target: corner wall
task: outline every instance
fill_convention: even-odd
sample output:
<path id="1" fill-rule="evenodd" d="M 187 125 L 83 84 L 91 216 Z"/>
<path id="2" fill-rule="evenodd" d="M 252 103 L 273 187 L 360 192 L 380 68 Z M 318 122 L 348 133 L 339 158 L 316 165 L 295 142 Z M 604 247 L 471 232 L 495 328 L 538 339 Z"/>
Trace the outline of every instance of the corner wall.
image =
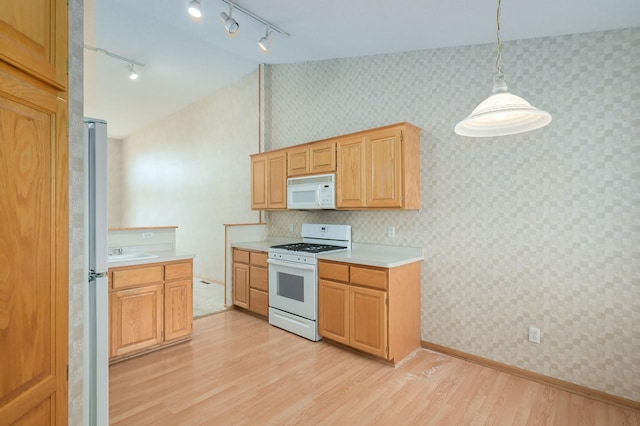
<path id="1" fill-rule="evenodd" d="M 494 52 L 493 44 L 265 67 L 265 145 L 269 150 L 408 120 L 422 129 L 421 175 L 422 210 L 405 212 L 267 212 L 268 235 L 297 236 L 303 222 L 347 223 L 353 226 L 353 241 L 360 242 L 424 247 L 426 256 L 422 271 L 422 339 L 452 348 L 637 401 L 640 393 L 640 164 L 640 28 L 505 43 L 503 57 L 507 83 L 514 92 L 553 115 L 549 127 L 520 135 L 475 140 L 454 135 L 453 126 L 491 93 Z M 528 325 L 541 327 L 541 344 L 527 342 Z M 387 226 L 396 226 L 396 239 L 386 238 Z M 288 233 L 288 224 L 294 224 L 295 233 Z"/>
<path id="2" fill-rule="evenodd" d="M 224 223 L 252 223 L 258 221 L 258 212 L 251 211 L 250 159 L 249 155 L 258 151 L 258 103 L 258 73 L 257 71 L 169 116 L 152 126 L 135 133 L 122 142 L 121 227 L 179 226 L 176 232 L 176 249 L 182 252 L 194 253 L 194 275 L 223 283 L 225 279 L 224 264 Z"/>

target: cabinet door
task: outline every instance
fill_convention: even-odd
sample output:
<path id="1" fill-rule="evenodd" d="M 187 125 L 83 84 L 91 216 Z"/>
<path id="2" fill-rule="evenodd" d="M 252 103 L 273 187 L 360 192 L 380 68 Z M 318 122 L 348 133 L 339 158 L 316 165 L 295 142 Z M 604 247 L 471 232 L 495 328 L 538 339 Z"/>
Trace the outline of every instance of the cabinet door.
<path id="1" fill-rule="evenodd" d="M 0 424 L 36 424 L 39 415 L 46 417 L 48 423 L 67 424 L 68 305 L 68 248 L 69 225 L 67 118 L 68 104 L 57 93 L 0 60 L 0 324 Z M 37 8 L 32 2 L 6 2 L 0 2 L 0 25 L 6 25 L 6 8 Z M 5 47 L 0 44 L 0 55 L 5 54 Z"/>
<path id="2" fill-rule="evenodd" d="M 309 156 L 309 149 L 307 146 L 303 146 L 304 147 L 291 148 L 287 150 L 287 174 L 289 177 L 303 175 L 308 174 L 310 169 Z"/>
<path id="3" fill-rule="evenodd" d="M 370 208 L 393 208 L 402 206 L 402 168 L 401 129 L 391 129 L 371 133 L 366 136 L 366 161 L 367 173 L 366 192 L 367 196 L 366 205 Z"/>
<path id="4" fill-rule="evenodd" d="M 287 182 L 286 170 L 286 155 L 284 151 L 279 153 L 270 155 L 268 159 L 267 174 L 268 172 L 268 190 L 267 188 L 268 209 L 287 209 L 287 190 L 286 186 Z"/>
<path id="5" fill-rule="evenodd" d="M 169 341 L 178 338 L 190 335 L 192 331 L 193 315 L 193 279 L 186 279 L 184 280 L 174 281 L 165 283 L 164 292 L 164 340 Z"/>
<path id="6" fill-rule="evenodd" d="M 366 206 L 366 200 L 365 187 L 366 181 L 365 150 L 364 141 L 362 137 L 342 139 L 337 143 L 336 204 L 336 208 L 361 208 Z"/>
<path id="7" fill-rule="evenodd" d="M 247 309 L 249 308 L 249 265 L 240 263 L 233 263 L 233 303 L 238 306 Z"/>
<path id="8" fill-rule="evenodd" d="M 163 318 L 162 313 L 163 308 L 162 283 L 147 286 L 110 292 L 111 357 L 120 356 L 162 343 Z"/>
<path id="9" fill-rule="evenodd" d="M 336 145 L 335 141 L 330 143 L 314 144 L 309 149 L 309 172 L 312 174 L 327 173 L 336 171 Z"/>
<path id="10" fill-rule="evenodd" d="M 252 183 L 251 192 L 252 196 L 251 205 L 252 209 L 267 209 L 267 155 L 256 155 L 251 158 L 252 171 L 251 169 Z"/>
<path id="11" fill-rule="evenodd" d="M 249 310 L 255 313 L 264 317 L 268 317 L 268 293 L 263 291 L 258 290 L 250 287 L 249 292 L 250 303 L 249 306 Z"/>
<path id="12" fill-rule="evenodd" d="M 355 286 L 350 286 L 350 345 L 354 348 L 367 352 L 380 357 L 387 358 L 387 323 L 386 292 L 377 290 L 364 288 Z"/>
<path id="13" fill-rule="evenodd" d="M 321 279 L 319 282 L 319 313 L 318 318 L 319 334 L 328 339 L 347 345 L 349 344 L 349 335 L 350 331 L 349 326 L 350 317 L 349 294 L 349 285 Z"/>
<path id="14" fill-rule="evenodd" d="M 68 31 L 67 0 L 32 0 L 30 1 L 0 1 L 0 59 L 9 63 L 41 80 L 62 90 L 67 87 L 67 54 L 68 46 L 67 37 Z"/>

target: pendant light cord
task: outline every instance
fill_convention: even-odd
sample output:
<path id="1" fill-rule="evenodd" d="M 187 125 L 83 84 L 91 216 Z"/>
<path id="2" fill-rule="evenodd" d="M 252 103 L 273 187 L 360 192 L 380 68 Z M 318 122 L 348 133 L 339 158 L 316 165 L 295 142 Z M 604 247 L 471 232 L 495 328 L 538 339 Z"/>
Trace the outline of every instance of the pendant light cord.
<path id="1" fill-rule="evenodd" d="M 495 64 L 496 66 L 497 72 L 494 76 L 494 82 L 504 81 L 504 73 L 501 60 L 503 47 L 500 35 L 500 24 L 501 4 L 501 0 L 497 0 L 497 10 L 496 14 L 497 28 L 496 34 L 497 42 L 497 55 Z"/>

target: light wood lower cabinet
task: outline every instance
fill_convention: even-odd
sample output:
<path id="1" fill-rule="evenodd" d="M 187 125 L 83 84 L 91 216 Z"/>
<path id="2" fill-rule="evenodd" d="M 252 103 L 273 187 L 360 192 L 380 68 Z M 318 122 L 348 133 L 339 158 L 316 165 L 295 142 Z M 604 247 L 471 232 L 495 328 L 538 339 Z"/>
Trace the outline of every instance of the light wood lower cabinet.
<path id="1" fill-rule="evenodd" d="M 263 317 L 268 317 L 268 267 L 267 262 L 268 254 L 264 252 L 245 250 L 233 248 L 233 301 L 234 305 L 246 309 Z"/>
<path id="2" fill-rule="evenodd" d="M 193 284 L 192 259 L 181 261 L 113 268 L 109 269 L 110 287 L 109 299 L 110 305 L 110 361 L 114 362 L 189 339 L 192 333 L 193 315 Z"/>
<path id="3" fill-rule="evenodd" d="M 320 260 L 319 265 L 319 334 L 325 338 L 390 361 L 396 364 L 420 346 L 420 263 L 418 262 L 393 268 L 383 268 Z"/>

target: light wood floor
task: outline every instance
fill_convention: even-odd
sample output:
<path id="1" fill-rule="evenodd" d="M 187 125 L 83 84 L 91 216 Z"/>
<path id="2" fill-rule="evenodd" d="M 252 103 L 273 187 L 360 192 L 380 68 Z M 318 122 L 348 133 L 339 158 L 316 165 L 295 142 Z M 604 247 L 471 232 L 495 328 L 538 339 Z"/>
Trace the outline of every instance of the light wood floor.
<path id="1" fill-rule="evenodd" d="M 232 310 L 195 320 L 193 341 L 110 366 L 110 391 L 111 423 L 123 425 L 237 425 L 286 424 L 468 425 L 472 424 L 521 425 L 640 425 L 640 413 L 599 402 L 448 356 L 421 349 L 400 367 L 394 368 L 324 342 L 315 343 L 268 325 L 267 322 L 237 310 Z"/>

